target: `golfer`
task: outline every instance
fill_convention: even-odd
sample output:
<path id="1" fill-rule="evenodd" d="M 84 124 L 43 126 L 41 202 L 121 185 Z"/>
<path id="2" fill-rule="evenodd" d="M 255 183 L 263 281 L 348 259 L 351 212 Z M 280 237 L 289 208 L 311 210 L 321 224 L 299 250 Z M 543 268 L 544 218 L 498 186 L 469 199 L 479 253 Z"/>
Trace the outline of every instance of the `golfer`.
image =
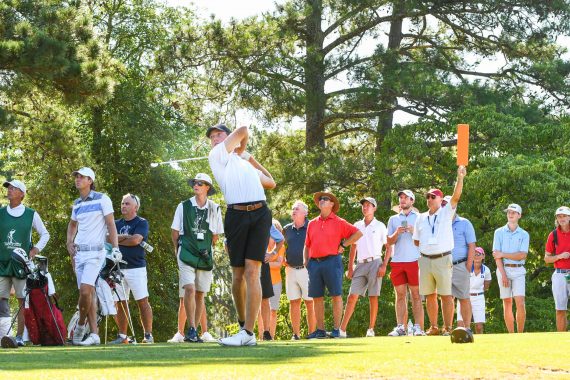
<path id="1" fill-rule="evenodd" d="M 264 260 L 272 223 L 272 214 L 266 203 L 264 189 L 271 189 L 277 186 L 271 175 L 246 149 L 249 133 L 247 127 L 240 127 L 232 132 L 224 125 L 216 125 L 207 130 L 206 135 L 210 140 L 212 149 L 209 155 L 209 161 L 213 174 L 221 189 L 227 204 L 227 210 L 224 225 L 233 277 L 232 291 L 241 329 L 237 334 L 220 340 L 220 344 L 230 346 L 249 346 L 257 344 L 253 329 L 261 302 L 260 267 Z"/>

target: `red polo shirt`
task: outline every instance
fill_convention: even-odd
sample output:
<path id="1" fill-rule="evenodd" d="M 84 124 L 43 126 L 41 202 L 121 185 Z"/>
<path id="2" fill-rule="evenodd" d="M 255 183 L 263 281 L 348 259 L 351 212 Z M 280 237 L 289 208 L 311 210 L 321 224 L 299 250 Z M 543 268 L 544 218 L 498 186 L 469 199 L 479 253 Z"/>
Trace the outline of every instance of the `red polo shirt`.
<path id="1" fill-rule="evenodd" d="M 332 212 L 325 220 L 320 215 L 309 222 L 306 236 L 305 245 L 309 250 L 309 258 L 318 258 L 326 256 L 338 254 L 338 248 L 342 239 L 346 239 L 358 231 L 359 231 L 354 225 L 339 217 Z"/>
<path id="2" fill-rule="evenodd" d="M 557 226 L 557 239 L 556 252 L 554 252 L 553 231 L 549 234 L 546 245 L 546 252 L 551 253 L 559 254 L 565 252 L 570 252 L 570 232 L 564 232 Z M 561 269 L 570 269 L 570 258 L 568 259 L 564 259 L 554 262 L 554 267 Z"/>

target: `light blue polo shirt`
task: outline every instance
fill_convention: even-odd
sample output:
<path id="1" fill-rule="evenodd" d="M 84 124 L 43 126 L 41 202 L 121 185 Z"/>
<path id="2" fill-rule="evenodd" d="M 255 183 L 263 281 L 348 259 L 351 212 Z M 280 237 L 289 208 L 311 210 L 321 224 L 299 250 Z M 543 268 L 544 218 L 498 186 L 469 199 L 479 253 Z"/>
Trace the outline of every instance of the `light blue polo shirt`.
<path id="1" fill-rule="evenodd" d="M 420 255 L 418 246 L 417 248 L 413 241 L 411 233 L 407 232 L 398 236 L 396 243 L 394 245 L 393 255 L 391 261 L 394 262 L 413 262 L 418 260 Z M 397 215 L 393 215 L 388 222 L 388 235 L 392 235 L 401 225 L 402 221 L 407 221 L 407 226 L 414 226 L 418 215 L 413 209 L 407 216 L 402 212 Z"/>
<path id="2" fill-rule="evenodd" d="M 468 244 L 476 242 L 476 237 L 474 229 L 472 223 L 468 219 L 456 216 L 452 224 L 453 233 L 454 241 L 454 247 L 452 251 L 452 255 L 453 261 L 457 261 L 468 257 Z"/>
<path id="3" fill-rule="evenodd" d="M 530 236 L 524 229 L 517 227 L 513 232 L 509 229 L 508 224 L 495 230 L 493 245 L 493 251 L 499 251 L 505 253 L 511 253 L 524 252 L 528 253 Z M 514 260 L 503 258 L 503 262 L 506 264 L 524 264 L 526 260 Z"/>

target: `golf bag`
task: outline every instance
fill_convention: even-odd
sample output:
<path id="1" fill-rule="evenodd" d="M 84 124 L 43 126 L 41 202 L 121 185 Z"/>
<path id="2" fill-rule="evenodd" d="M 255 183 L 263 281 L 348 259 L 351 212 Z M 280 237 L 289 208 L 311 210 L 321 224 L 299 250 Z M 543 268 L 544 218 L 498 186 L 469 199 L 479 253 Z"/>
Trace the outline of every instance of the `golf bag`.
<path id="1" fill-rule="evenodd" d="M 34 258 L 37 264 L 30 260 L 24 250 L 16 248 L 11 255 L 14 262 L 19 265 L 26 276 L 25 311 L 24 309 L 25 323 L 31 340 L 33 344 L 50 345 L 65 345 L 65 340 L 66 330 L 61 311 L 49 296 L 55 294 L 55 288 L 50 274 L 48 273 L 47 258 L 43 256 L 37 255 Z M 1 344 L 3 348 L 17 348 L 17 344 L 15 338 L 10 336 L 4 336 L 1 340 Z M 12 320 L 11 329 L 17 319 L 22 307 L 21 305 Z"/>
<path id="2" fill-rule="evenodd" d="M 117 313 L 112 293 L 112 289 L 121 281 L 122 275 L 119 266 L 113 260 L 108 257 L 106 257 L 104 265 L 100 271 L 99 276 L 96 281 L 95 286 L 97 301 L 97 323 L 98 327 L 103 318 L 110 315 L 115 316 Z M 67 331 L 67 337 L 70 342 L 72 340 L 74 331 L 79 321 L 80 313 L 77 306 L 77 309 L 68 324 Z M 91 333 L 89 325 L 87 322 L 83 339 Z"/>
<path id="3" fill-rule="evenodd" d="M 29 276 L 26 281 L 26 286 L 28 291 L 28 295 L 25 302 L 25 323 L 31 342 L 35 345 L 49 346 L 64 345 L 67 332 L 61 309 L 58 306 L 55 292 L 50 292 L 49 288 L 50 276 L 44 276 L 40 273 L 37 279 Z"/>

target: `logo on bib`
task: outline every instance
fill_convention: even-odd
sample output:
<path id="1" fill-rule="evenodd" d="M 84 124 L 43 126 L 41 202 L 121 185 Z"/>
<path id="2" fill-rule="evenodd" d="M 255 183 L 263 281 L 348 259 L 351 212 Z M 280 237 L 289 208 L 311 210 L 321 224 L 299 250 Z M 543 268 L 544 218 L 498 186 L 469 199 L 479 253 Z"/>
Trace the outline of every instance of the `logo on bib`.
<path id="1" fill-rule="evenodd" d="M 20 248 L 22 244 L 14 240 L 14 235 L 16 232 L 15 228 L 14 230 L 13 228 L 7 235 L 6 242 L 5 240 L 4 245 L 8 248 L 12 249 L 15 248 Z"/>

